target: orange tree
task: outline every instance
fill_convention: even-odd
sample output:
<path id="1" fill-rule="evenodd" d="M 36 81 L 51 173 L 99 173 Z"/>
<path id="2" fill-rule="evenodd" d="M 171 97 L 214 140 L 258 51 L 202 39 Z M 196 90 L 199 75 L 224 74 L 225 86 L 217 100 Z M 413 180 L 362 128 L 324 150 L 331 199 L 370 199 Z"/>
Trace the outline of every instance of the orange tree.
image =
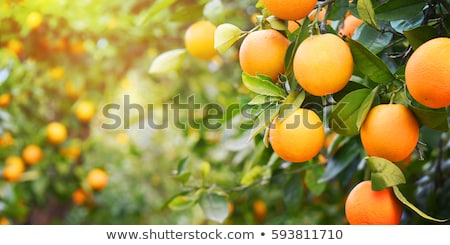
<path id="1" fill-rule="evenodd" d="M 448 194 L 449 114 L 450 82 L 448 56 L 450 48 L 449 18 L 450 4 L 447 0 L 422 1 L 390 0 L 382 1 L 360 0 L 291 1 L 263 0 L 244 6 L 254 24 L 249 26 L 230 21 L 225 22 L 216 16 L 226 15 L 227 4 L 214 0 L 205 5 L 203 18 L 217 25 L 214 32 L 214 48 L 225 58 L 238 49 L 242 83 L 248 94 L 239 94 L 242 123 L 237 126 L 253 145 L 253 152 L 236 165 L 238 185 L 224 185 L 217 179 L 211 183 L 196 183 L 186 168 L 188 159 L 180 161 L 175 177 L 183 182 L 184 190 L 168 201 L 168 207 L 174 210 L 184 210 L 199 205 L 210 219 L 217 222 L 250 222 L 244 211 L 251 208 L 245 204 L 254 199 L 250 196 L 263 193 L 267 205 L 261 208 L 261 200 L 257 200 L 257 210 L 272 210 L 263 220 L 268 223 L 347 223 L 345 216 L 375 217 L 393 208 L 370 209 L 363 203 L 380 202 L 373 205 L 396 202 L 392 222 L 409 224 L 433 222 L 448 222 Z M 179 49 L 166 52 L 154 60 L 149 73 L 164 73 L 185 68 L 169 64 L 182 64 L 185 52 L 195 57 L 187 45 L 187 50 Z M 362 190 L 345 203 L 346 197 L 357 183 L 368 179 L 372 182 L 368 189 L 380 196 L 372 199 L 370 191 Z M 382 224 L 374 218 L 349 223 Z M 229 213 L 228 201 L 233 202 L 235 215 Z M 390 200 L 382 201 L 383 192 L 388 193 Z M 400 220 L 400 207 L 407 207 Z"/>

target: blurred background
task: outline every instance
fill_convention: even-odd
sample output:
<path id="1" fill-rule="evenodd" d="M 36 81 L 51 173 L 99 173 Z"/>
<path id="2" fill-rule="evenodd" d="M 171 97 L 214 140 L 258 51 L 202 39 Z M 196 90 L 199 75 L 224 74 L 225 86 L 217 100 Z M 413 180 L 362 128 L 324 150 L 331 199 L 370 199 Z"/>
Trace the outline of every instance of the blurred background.
<path id="1" fill-rule="evenodd" d="M 121 1 L 67 0 L 0 0 L 0 170 L 4 177 L 0 182 L 0 223 L 5 224 L 307 224 L 345 224 L 344 201 L 349 189 L 365 175 L 360 167 L 362 154 L 349 147 L 344 150 L 357 153 L 339 157 L 346 165 L 346 170 L 323 183 L 317 183 L 324 173 L 327 160 L 326 155 L 306 165 L 292 167 L 282 162 L 262 142 L 262 135 L 248 143 L 249 132 L 238 126 L 250 122 L 238 113 L 228 113 L 219 121 L 223 126 L 213 129 L 187 124 L 188 120 L 203 121 L 205 115 L 202 109 L 195 110 L 192 118 L 186 109 L 179 115 L 184 129 L 176 125 L 170 115 L 165 115 L 166 106 L 177 106 L 174 98 L 180 98 L 180 103 L 186 103 L 191 95 L 199 105 L 216 104 L 225 109 L 231 105 L 245 106 L 251 98 L 242 84 L 236 45 L 230 51 L 207 62 L 187 56 L 177 71 L 161 75 L 149 75 L 148 69 L 157 56 L 169 50 L 184 48 L 183 35 L 189 25 L 205 18 L 218 25 L 226 21 L 246 30 L 253 28 L 255 15 L 258 11 L 253 0 L 231 1 L 214 1 L 200 0 L 166 1 L 138 0 Z M 420 206 L 440 217 L 449 216 L 448 191 L 440 200 L 428 199 L 432 192 L 425 188 L 420 192 L 413 186 L 405 192 L 411 197 L 422 195 Z M 67 136 L 60 130 L 52 133 L 65 139 L 60 143 L 50 143 L 48 124 L 58 122 L 66 128 Z M 408 176 L 417 180 L 423 177 L 423 170 L 431 168 L 430 163 L 420 162 L 410 169 Z M 419 223 L 425 221 L 406 211 L 403 223 Z M 110 112 L 122 119 L 119 127 L 104 129 L 112 120 Z M 161 123 L 168 120 L 168 127 L 158 130 L 149 126 L 149 120 Z M 429 132 L 430 142 L 439 142 L 440 133 Z M 329 147 L 337 136 L 330 133 L 327 139 Z M 221 3 L 206 11 L 209 2 Z M 24 150 L 31 145 L 38 146 L 30 153 Z M 94 168 L 104 175 L 90 174 Z M 354 146 L 361 143 L 353 138 Z M 139 104 L 144 110 L 135 109 Z"/>

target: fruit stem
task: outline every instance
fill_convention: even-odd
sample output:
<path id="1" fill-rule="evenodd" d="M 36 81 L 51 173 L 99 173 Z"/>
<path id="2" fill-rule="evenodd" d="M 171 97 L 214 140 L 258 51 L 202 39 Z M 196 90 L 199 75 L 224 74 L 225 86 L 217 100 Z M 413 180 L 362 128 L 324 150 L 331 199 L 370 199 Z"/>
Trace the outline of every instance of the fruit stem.
<path id="1" fill-rule="evenodd" d="M 335 1 L 336 0 L 331 0 L 324 3 L 323 7 L 326 7 L 326 11 L 324 16 L 320 24 L 320 32 L 321 34 L 325 34 L 326 32 L 327 19 L 331 10 L 332 6 Z M 320 15 L 317 12 L 316 16 Z"/>

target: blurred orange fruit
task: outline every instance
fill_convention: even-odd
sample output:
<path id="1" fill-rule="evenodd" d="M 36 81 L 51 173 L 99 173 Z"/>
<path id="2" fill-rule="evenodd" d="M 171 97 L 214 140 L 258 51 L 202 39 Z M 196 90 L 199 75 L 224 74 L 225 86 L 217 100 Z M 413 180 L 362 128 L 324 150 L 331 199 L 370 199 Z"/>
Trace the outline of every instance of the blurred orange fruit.
<path id="1" fill-rule="evenodd" d="M 264 6 L 270 13 L 278 18 L 285 20 L 298 20 L 303 18 L 307 16 L 315 7 L 317 3 L 317 0 L 288 0 L 290 1 L 282 0 L 263 0 Z"/>
<path id="2" fill-rule="evenodd" d="M 266 30 L 261 30 L 250 33 L 244 40 L 241 45 L 239 53 L 239 57 L 240 65 L 243 71 L 251 75 L 262 74 L 270 77 L 277 82 L 279 73 L 284 73 L 284 61 L 287 50 L 290 44 L 289 40 L 279 32 L 272 29 L 268 29 Z"/>
<path id="3" fill-rule="evenodd" d="M 41 13 L 35 11 L 30 13 L 29 13 L 26 19 L 26 24 L 29 28 L 34 29 L 38 28 L 42 23 L 43 19 Z"/>
<path id="4" fill-rule="evenodd" d="M 352 225 L 396 225 L 400 224 L 402 213 L 402 206 L 400 202 L 393 193 L 392 188 L 388 188 L 380 191 L 376 191 L 372 190 L 372 181 L 363 181 L 354 187 L 349 194 L 345 203 L 345 211 L 348 222 Z"/>
<path id="5" fill-rule="evenodd" d="M 88 197 L 87 193 L 82 189 L 80 188 L 76 190 L 72 193 L 72 199 L 74 203 L 81 206 L 82 205 L 87 201 Z"/>
<path id="6" fill-rule="evenodd" d="M 87 180 L 90 186 L 93 190 L 99 191 L 103 189 L 107 186 L 108 182 L 108 175 L 104 170 L 97 168 L 90 170 L 87 177 Z"/>
<path id="7" fill-rule="evenodd" d="M 18 56 L 22 53 L 24 49 L 24 45 L 23 44 L 20 40 L 16 39 L 10 39 L 6 45 L 6 48 L 16 55 L 17 56 Z"/>
<path id="8" fill-rule="evenodd" d="M 75 145 L 73 145 L 64 147 L 60 150 L 60 154 L 69 159 L 75 160 L 79 158 L 81 154 L 81 149 L 79 146 Z"/>
<path id="9" fill-rule="evenodd" d="M 325 139 L 325 134 L 322 122 L 318 115 L 314 111 L 307 109 L 299 108 L 291 115 L 282 121 L 276 117 L 269 131 L 269 138 L 273 149 L 279 157 L 286 161 L 293 162 L 302 162 L 309 161 L 317 155 L 323 147 Z"/>
<path id="10" fill-rule="evenodd" d="M 61 66 L 55 66 L 57 67 L 53 67 L 48 70 L 48 73 L 51 79 L 55 80 L 59 80 L 63 78 L 64 78 L 65 74 L 65 69 Z"/>
<path id="11" fill-rule="evenodd" d="M 76 106 L 75 111 L 75 115 L 80 122 L 85 123 L 89 122 L 94 116 L 96 112 L 96 110 L 92 102 L 86 101 L 82 101 Z"/>
<path id="12" fill-rule="evenodd" d="M 322 34 L 320 35 L 315 35 L 303 41 L 299 46 L 294 57 L 293 66 L 294 74 L 300 86 L 309 93 L 316 96 L 323 96 L 338 92 L 347 85 L 352 75 L 354 66 L 352 54 L 348 45 L 338 36 L 331 34 Z"/>
<path id="13" fill-rule="evenodd" d="M 0 225 L 9 225 L 10 224 L 9 220 L 5 217 L 1 217 L 0 220 Z"/>
<path id="14" fill-rule="evenodd" d="M 368 114 L 361 127 L 360 134 L 361 140 L 364 148 L 369 155 L 384 158 L 393 162 L 398 162 L 408 157 L 414 150 L 417 144 L 419 137 L 419 125 L 413 113 L 406 107 L 400 104 L 381 104 L 371 109 Z"/>
<path id="15" fill-rule="evenodd" d="M 218 54 L 214 47 L 214 38 L 216 27 L 215 25 L 208 21 L 203 20 L 195 23 L 189 26 L 185 32 L 184 41 L 185 46 L 189 54 L 198 59 L 203 60 L 211 60 Z"/>
<path id="16" fill-rule="evenodd" d="M 65 89 L 67 96 L 73 100 L 75 100 L 79 98 L 82 94 L 84 91 L 84 84 L 80 83 L 75 83 L 72 81 L 68 81 L 65 85 Z"/>
<path id="17" fill-rule="evenodd" d="M 432 108 L 442 108 L 450 105 L 450 38 L 446 37 L 439 37 L 426 42 L 414 51 L 406 65 L 405 75 L 406 85 L 408 90 L 413 98 L 423 105 Z"/>
<path id="18" fill-rule="evenodd" d="M 50 122 L 52 123 L 48 124 L 46 131 L 46 136 L 47 140 L 49 143 L 57 145 L 62 143 L 66 140 L 67 136 L 67 129 L 62 123 L 58 122 Z"/>
<path id="19" fill-rule="evenodd" d="M 42 150 L 39 146 L 32 144 L 27 146 L 26 146 L 22 152 L 22 158 L 26 164 L 31 165 L 33 165 L 41 161 L 44 155 Z"/>
<path id="20" fill-rule="evenodd" d="M 8 147 L 14 144 L 14 139 L 11 133 L 12 132 L 6 131 L 0 137 L 0 147 Z"/>
<path id="21" fill-rule="evenodd" d="M 265 221 L 267 213 L 267 207 L 265 202 L 261 200 L 255 200 L 253 203 L 253 213 L 255 221 L 259 222 L 257 223 L 262 223 Z"/>
<path id="22" fill-rule="evenodd" d="M 12 95 L 8 93 L 5 93 L 0 95 L 0 108 L 4 108 L 8 107 L 11 101 Z"/>
<path id="23" fill-rule="evenodd" d="M 19 180 L 25 170 L 25 166 L 21 158 L 17 156 L 9 156 L 5 161 L 5 166 L 3 169 L 3 178 L 8 181 L 14 182 Z"/>

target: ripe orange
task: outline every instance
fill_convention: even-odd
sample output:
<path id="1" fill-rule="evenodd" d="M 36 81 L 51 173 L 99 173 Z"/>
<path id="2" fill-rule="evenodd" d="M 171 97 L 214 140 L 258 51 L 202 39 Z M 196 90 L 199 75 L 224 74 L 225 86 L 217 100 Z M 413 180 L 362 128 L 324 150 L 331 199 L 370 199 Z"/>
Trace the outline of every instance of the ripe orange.
<path id="1" fill-rule="evenodd" d="M 317 96 L 322 96 L 335 93 L 339 91 L 346 86 L 353 72 L 353 59 L 349 46 L 339 37 L 332 34 L 324 34 L 322 35 L 315 35 L 303 41 L 299 46 L 294 57 L 293 66 L 294 75 L 301 87 L 311 94 Z"/>
<path id="2" fill-rule="evenodd" d="M 411 111 L 406 107 L 400 104 L 382 104 L 371 109 L 361 127 L 360 134 L 361 140 L 365 150 L 371 156 L 375 156 L 384 158 L 393 162 L 398 162 L 408 157 L 414 150 L 419 138 L 419 128 L 417 120 Z"/>
<path id="3" fill-rule="evenodd" d="M 71 54 L 75 56 L 79 56 L 85 54 L 86 52 L 86 48 L 84 40 L 80 39 L 74 39 L 76 40 L 72 40 L 70 43 L 69 49 Z"/>
<path id="4" fill-rule="evenodd" d="M 57 145 L 62 143 L 66 140 L 67 136 L 67 129 L 62 123 L 58 122 L 50 122 L 52 123 L 48 124 L 46 131 L 46 136 L 47 140 L 49 143 Z"/>
<path id="5" fill-rule="evenodd" d="M 5 217 L 0 217 L 0 225 L 9 225 L 10 224 L 9 220 Z"/>
<path id="6" fill-rule="evenodd" d="M 72 81 L 68 81 L 65 85 L 65 89 L 67 96 L 73 100 L 77 100 L 80 97 L 84 90 L 84 84 L 78 83 L 76 83 Z"/>
<path id="7" fill-rule="evenodd" d="M 0 148 L 3 147 L 8 147 L 13 145 L 14 143 L 14 139 L 11 133 L 12 132 L 7 131 L 3 133 L 4 134 L 0 136 Z"/>
<path id="8" fill-rule="evenodd" d="M 185 46 L 188 52 L 194 57 L 201 60 L 210 60 L 216 56 L 217 52 L 214 47 L 214 38 L 216 27 L 215 25 L 208 21 L 199 21 L 189 26 L 185 33 L 184 40 Z"/>
<path id="9" fill-rule="evenodd" d="M 17 156 L 9 156 L 5 161 L 5 166 L 3 169 L 3 178 L 8 181 L 14 182 L 19 180 L 23 173 L 25 169 L 25 166 L 21 158 Z"/>
<path id="10" fill-rule="evenodd" d="M 317 17 L 320 22 L 324 19 L 326 12 L 326 8 L 322 8 Z M 314 20 L 316 16 L 317 10 L 315 10 L 310 14 L 309 18 L 312 22 Z M 326 23 L 329 25 L 331 25 L 331 20 L 327 20 Z"/>
<path id="11" fill-rule="evenodd" d="M 79 158 L 81 154 L 81 148 L 77 145 L 73 145 L 65 147 L 60 150 L 60 154 L 69 159 L 75 160 Z"/>
<path id="12" fill-rule="evenodd" d="M 397 225 L 400 223 L 402 214 L 402 206 L 399 200 L 395 196 L 391 187 L 380 191 L 372 191 L 372 181 L 363 181 L 354 187 L 349 194 L 345 203 L 345 211 L 348 222 L 352 225 Z"/>
<path id="13" fill-rule="evenodd" d="M 419 47 L 411 56 L 406 65 L 405 75 L 406 85 L 412 97 L 420 103 L 430 108 L 440 108 L 450 105 L 450 38 L 446 37 L 440 37 L 428 41 Z"/>
<path id="14" fill-rule="evenodd" d="M 80 122 L 85 123 L 89 122 L 94 116 L 96 112 L 96 110 L 93 104 L 94 103 L 92 103 L 88 101 L 82 101 L 76 106 L 75 111 L 75 115 Z"/>
<path id="15" fill-rule="evenodd" d="M 294 32 L 300 27 L 299 24 L 294 21 L 288 21 L 287 24 L 288 26 L 287 27 L 289 32 L 293 33 Z M 298 22 L 301 23 L 301 21 Z"/>
<path id="16" fill-rule="evenodd" d="M 87 201 L 88 197 L 84 190 L 80 188 L 76 190 L 72 193 L 72 199 L 74 203 L 81 206 L 82 205 Z"/>
<path id="17" fill-rule="evenodd" d="M 48 72 L 49 75 L 52 80 L 59 80 L 63 78 L 64 78 L 65 74 L 65 69 L 61 66 L 56 66 L 49 69 Z"/>
<path id="18" fill-rule="evenodd" d="M 0 95 L 0 108 L 4 108 L 8 107 L 11 101 L 11 94 L 7 93 L 5 93 Z"/>
<path id="19" fill-rule="evenodd" d="M 38 12 L 32 12 L 27 16 L 26 20 L 26 24 L 29 28 L 34 29 L 38 27 L 42 24 L 43 19 L 42 15 Z"/>
<path id="20" fill-rule="evenodd" d="M 24 148 L 24 149 L 22 152 L 22 158 L 26 164 L 31 165 L 33 165 L 37 163 L 42 160 L 43 156 L 44 156 L 43 152 L 39 146 L 32 144 Z"/>
<path id="21" fill-rule="evenodd" d="M 285 20 L 298 20 L 303 18 L 307 16 L 315 7 L 317 3 L 317 0 L 288 0 L 290 1 L 282 0 L 263 0 L 264 6 L 270 13 L 278 18 Z"/>
<path id="22" fill-rule="evenodd" d="M 341 36 L 345 36 L 351 38 L 353 35 L 356 29 L 363 24 L 363 20 L 360 19 L 352 15 L 349 15 L 345 17 L 343 24 L 340 28 L 339 31 L 339 35 Z"/>
<path id="23" fill-rule="evenodd" d="M 22 52 L 24 48 L 24 47 L 23 43 L 19 40 L 15 39 L 10 39 L 6 45 L 6 48 L 12 52 L 17 56 L 19 56 Z"/>
<path id="24" fill-rule="evenodd" d="M 325 135 L 322 122 L 318 115 L 313 111 L 308 109 L 299 108 L 291 115 L 281 122 L 277 117 L 270 128 L 269 137 L 273 150 L 277 153 L 279 157 L 286 161 L 293 162 L 304 162 L 310 160 L 317 155 L 324 145 Z"/>
<path id="25" fill-rule="evenodd" d="M 95 168 L 88 172 L 87 180 L 92 189 L 98 191 L 103 189 L 107 186 L 108 182 L 108 175 L 105 171 L 101 169 Z"/>
<path id="26" fill-rule="evenodd" d="M 251 75 L 262 74 L 269 76 L 276 82 L 280 73 L 284 73 L 284 61 L 287 50 L 290 44 L 289 40 L 279 32 L 271 29 L 266 30 L 261 30 L 250 33 L 244 40 L 241 45 L 239 53 L 239 57 L 240 65 L 243 71 Z"/>
<path id="27" fill-rule="evenodd" d="M 253 202 L 253 211 L 254 219 L 259 223 L 261 223 L 265 221 L 267 212 L 267 207 L 265 202 L 261 200 L 257 200 Z"/>

